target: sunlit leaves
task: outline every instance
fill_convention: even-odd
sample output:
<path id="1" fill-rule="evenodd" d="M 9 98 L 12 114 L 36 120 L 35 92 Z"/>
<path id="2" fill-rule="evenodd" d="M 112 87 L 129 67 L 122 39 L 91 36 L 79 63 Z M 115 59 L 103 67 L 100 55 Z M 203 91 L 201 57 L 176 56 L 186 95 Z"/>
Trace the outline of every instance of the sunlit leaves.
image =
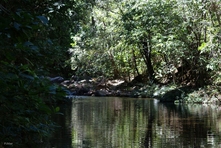
<path id="1" fill-rule="evenodd" d="M 131 72 L 136 70 L 134 66 L 135 64 L 141 72 L 145 72 L 143 54 L 140 50 L 142 48 L 141 41 L 146 40 L 150 42 L 153 66 L 156 71 L 162 71 L 168 67 L 178 68 L 186 64 L 190 65 L 186 71 L 192 71 L 193 75 L 192 79 L 198 79 L 197 76 L 200 71 L 207 71 L 208 67 L 218 68 L 217 63 L 220 56 L 219 52 L 220 50 L 220 11 L 220 7 L 217 1 L 182 1 L 174 0 L 170 1 L 166 0 L 154 0 L 150 1 L 140 0 L 137 1 L 133 0 L 125 0 L 119 1 L 110 0 L 106 1 L 96 1 L 93 6 L 84 13 L 88 15 L 85 16 L 81 25 L 81 31 L 76 36 L 81 39 L 76 42 L 76 45 L 86 51 L 91 50 L 100 56 L 95 56 L 88 53 L 87 55 L 88 60 L 93 61 L 93 64 L 100 68 L 101 66 L 105 70 L 110 68 L 104 67 L 109 64 L 103 64 L 103 58 L 108 58 L 105 60 L 111 64 L 111 57 L 113 60 L 114 66 L 121 70 L 130 69 Z M 157 73 L 163 77 L 173 73 L 168 69 L 166 73 Z M 111 53 L 110 56 L 101 56 L 104 55 L 109 55 L 105 53 Z M 209 60 L 212 56 L 215 60 Z M 88 20 L 86 24 L 84 20 Z M 185 76 L 185 72 L 181 73 Z M 136 53 L 134 57 L 133 53 Z M 82 2 L 81 4 L 85 6 Z"/>

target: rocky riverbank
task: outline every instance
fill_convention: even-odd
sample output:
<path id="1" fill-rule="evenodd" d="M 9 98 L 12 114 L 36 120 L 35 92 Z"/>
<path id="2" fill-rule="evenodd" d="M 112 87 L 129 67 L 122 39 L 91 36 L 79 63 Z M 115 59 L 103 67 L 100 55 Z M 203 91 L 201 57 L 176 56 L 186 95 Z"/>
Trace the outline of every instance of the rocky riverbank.
<path id="1" fill-rule="evenodd" d="M 103 77 L 95 78 L 90 78 L 78 80 L 76 79 L 65 80 L 61 77 L 50 78 L 51 81 L 59 84 L 66 88 L 67 97 L 80 96 L 106 96 L 129 97 L 135 97 L 152 98 L 156 98 L 162 102 L 190 103 L 205 103 L 220 104 L 221 100 L 221 86 L 206 86 L 199 88 L 195 88 L 188 86 L 179 86 L 171 84 L 169 85 L 158 85 L 154 84 L 150 85 L 134 80 L 130 82 L 126 82 L 123 80 L 108 80 Z"/>
<path id="2" fill-rule="evenodd" d="M 136 86 L 132 87 L 129 87 L 127 83 L 125 81 L 121 80 L 107 80 L 101 77 L 102 78 L 96 78 L 77 80 L 66 80 L 60 83 L 63 86 L 69 90 L 70 90 L 71 94 L 71 95 L 84 96 L 112 96 L 129 97 L 133 97 L 137 96 L 136 93 L 138 90 Z"/>

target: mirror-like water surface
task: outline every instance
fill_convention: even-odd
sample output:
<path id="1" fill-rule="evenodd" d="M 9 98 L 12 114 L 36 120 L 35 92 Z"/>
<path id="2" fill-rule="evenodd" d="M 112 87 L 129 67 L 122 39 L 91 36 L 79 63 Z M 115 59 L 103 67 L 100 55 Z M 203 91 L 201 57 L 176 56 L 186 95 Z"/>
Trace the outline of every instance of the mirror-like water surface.
<path id="1" fill-rule="evenodd" d="M 57 118 L 58 122 L 62 126 L 56 134 L 52 141 L 54 147 L 61 148 L 144 148 L 148 147 L 153 148 L 185 148 L 211 148 L 221 147 L 221 114 L 219 106 L 194 104 L 192 105 L 188 105 L 160 104 L 157 100 L 151 99 L 127 98 L 106 98 L 86 97 L 81 99 L 73 100 L 72 106 L 66 106 L 61 109 L 64 115 Z"/>

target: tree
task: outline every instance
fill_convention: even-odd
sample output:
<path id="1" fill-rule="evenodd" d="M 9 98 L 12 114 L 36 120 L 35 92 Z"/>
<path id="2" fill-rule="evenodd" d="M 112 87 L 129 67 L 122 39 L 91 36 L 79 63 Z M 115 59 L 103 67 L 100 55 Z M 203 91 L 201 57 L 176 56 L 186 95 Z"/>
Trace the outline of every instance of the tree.
<path id="1" fill-rule="evenodd" d="M 213 75 L 218 78 L 215 71 L 219 69 L 219 62 L 220 34 L 220 16 L 219 3 L 216 1 L 175 1 L 160 0 L 146 1 L 142 0 L 136 1 L 130 1 L 124 0 L 120 1 L 112 0 L 106 1 L 95 1 L 89 10 L 85 18 L 86 20 L 81 23 L 81 29 L 75 37 L 80 40 L 75 41 L 79 51 L 83 49 L 85 54 L 74 56 L 73 60 L 76 65 L 81 65 L 81 72 L 87 71 L 88 74 L 99 75 L 104 75 L 112 77 L 134 77 L 146 72 L 150 81 L 170 82 L 172 81 L 179 84 L 201 86 L 205 83 L 209 83 L 209 76 Z M 91 64 L 89 65 L 85 64 L 88 60 Z M 77 57 L 85 57 L 83 58 L 75 58 Z"/>
<path id="2" fill-rule="evenodd" d="M 207 1 L 201 0 L 203 1 L 188 1 L 178 2 L 179 6 L 177 10 L 183 13 L 178 13 L 183 20 L 183 28 L 185 32 L 185 38 L 183 38 L 186 47 L 186 51 L 183 57 L 189 68 L 185 70 L 185 76 L 189 72 L 188 76 L 192 81 L 195 85 L 200 86 L 204 85 L 205 83 L 209 83 L 208 79 L 211 75 L 212 70 L 216 67 L 216 57 L 220 54 L 215 51 L 220 47 L 219 42 L 217 45 L 216 39 L 214 40 L 217 36 L 217 32 L 213 30 L 220 30 L 219 27 L 217 29 L 217 24 L 219 24 L 219 18 L 211 12 L 211 8 L 215 4 L 217 7 L 218 5 L 217 1 Z M 214 60 L 210 60 L 212 56 Z M 216 53 L 216 55 L 213 54 Z"/>
<path id="3" fill-rule="evenodd" d="M 122 19 L 124 27 L 126 31 L 127 40 L 130 44 L 134 44 L 138 46 L 140 49 L 141 54 L 142 54 L 146 65 L 150 81 L 155 81 L 155 76 L 154 67 L 152 62 L 153 58 L 153 53 L 160 53 L 160 51 L 156 48 L 158 44 L 155 40 L 163 40 L 165 41 L 171 34 L 172 36 L 173 27 L 180 22 L 173 20 L 177 18 L 177 14 L 174 13 L 173 8 L 173 7 L 175 3 L 173 1 L 169 2 L 167 1 L 157 0 L 155 1 L 130 1 L 130 3 L 127 2 L 125 12 L 123 12 Z"/>
<path id="4" fill-rule="evenodd" d="M 56 72 L 61 71 L 60 67 L 65 67 L 65 61 L 68 60 L 66 54 L 71 42 L 71 37 L 70 35 L 74 27 L 69 28 L 72 24 L 71 19 L 74 15 L 70 14 L 73 2 L 65 3 L 54 1 L 19 1 L 5 0 L 0 5 L 0 17 L 2 21 L 0 25 L 0 43 L 1 47 L 0 62 L 0 95 L 0 142 L 13 142 L 15 147 L 32 147 L 31 144 L 38 143 L 48 137 L 56 126 L 51 119 L 51 115 L 57 112 L 59 109 L 56 104 L 59 100 L 63 98 L 65 94 L 62 88 L 56 85 L 51 84 L 46 77 Z M 67 26 L 61 25 L 64 22 Z M 58 23 L 55 21 L 61 21 L 63 22 Z M 55 16 L 59 16 L 56 20 Z"/>

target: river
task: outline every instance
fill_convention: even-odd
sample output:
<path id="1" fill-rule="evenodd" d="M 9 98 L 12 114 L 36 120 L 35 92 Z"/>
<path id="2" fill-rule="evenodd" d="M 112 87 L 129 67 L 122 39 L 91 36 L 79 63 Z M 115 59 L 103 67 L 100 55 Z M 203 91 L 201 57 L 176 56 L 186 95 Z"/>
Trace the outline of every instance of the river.
<path id="1" fill-rule="evenodd" d="M 65 105 L 61 106 L 61 111 L 64 115 L 59 115 L 56 120 L 60 126 L 50 142 L 52 147 L 57 148 L 149 148 L 206 148 L 216 148 L 221 147 L 221 107 L 214 105 L 190 104 L 183 104 L 179 105 L 171 104 L 163 104 L 154 99 L 136 98 L 99 97 L 79 97 L 73 100 L 71 105 Z"/>

